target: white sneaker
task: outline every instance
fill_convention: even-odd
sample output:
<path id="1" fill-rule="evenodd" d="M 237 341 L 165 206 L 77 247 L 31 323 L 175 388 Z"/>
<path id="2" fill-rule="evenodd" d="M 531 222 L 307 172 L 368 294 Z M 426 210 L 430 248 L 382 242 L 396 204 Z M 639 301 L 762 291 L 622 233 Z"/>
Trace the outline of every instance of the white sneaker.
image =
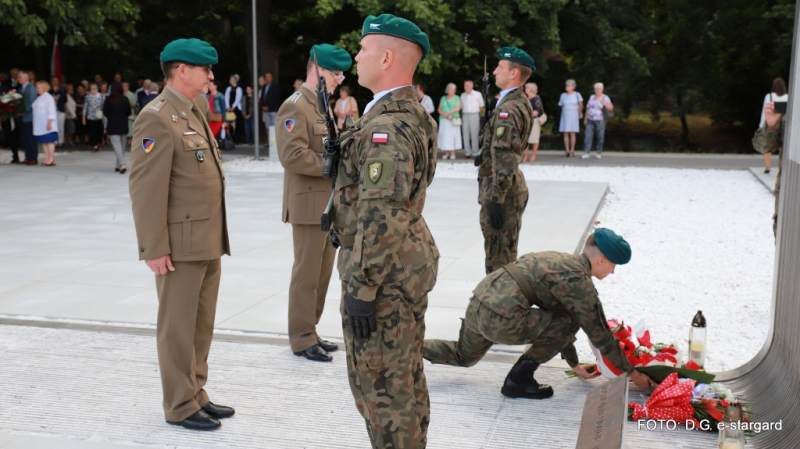
<path id="1" fill-rule="evenodd" d="M 595 157 L 598 159 L 602 159 L 602 154 L 597 154 Z"/>
<path id="2" fill-rule="evenodd" d="M 581 157 L 583 159 L 588 159 L 590 157 L 589 154 L 584 153 Z"/>

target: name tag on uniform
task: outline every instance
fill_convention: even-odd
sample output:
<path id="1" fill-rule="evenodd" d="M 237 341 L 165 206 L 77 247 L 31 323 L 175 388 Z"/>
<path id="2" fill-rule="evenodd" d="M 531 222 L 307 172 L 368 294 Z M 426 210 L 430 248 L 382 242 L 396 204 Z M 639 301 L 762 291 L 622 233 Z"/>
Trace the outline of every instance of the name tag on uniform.
<path id="1" fill-rule="evenodd" d="M 193 135 L 197 135 L 197 132 L 192 131 L 182 132 L 183 137 L 184 136 Z"/>

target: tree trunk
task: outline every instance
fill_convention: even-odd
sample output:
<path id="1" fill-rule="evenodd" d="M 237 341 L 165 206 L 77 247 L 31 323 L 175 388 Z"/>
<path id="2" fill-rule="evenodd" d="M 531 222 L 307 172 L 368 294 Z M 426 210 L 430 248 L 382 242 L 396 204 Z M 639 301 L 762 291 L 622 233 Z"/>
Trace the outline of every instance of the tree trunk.
<path id="1" fill-rule="evenodd" d="M 689 131 L 688 124 L 686 118 L 686 111 L 685 111 L 682 97 L 682 93 L 678 92 L 676 95 L 676 103 L 678 107 L 679 115 L 680 120 L 682 129 L 680 138 L 679 142 L 679 146 L 688 149 L 694 148 L 693 147 L 689 139 Z"/>
<path id="2" fill-rule="evenodd" d="M 258 74 L 262 75 L 267 72 L 272 72 L 276 81 L 279 79 L 279 71 L 278 52 L 270 37 L 269 28 L 271 8 L 271 0 L 256 0 L 257 27 L 258 65 Z M 252 14 L 251 1 L 248 1 L 247 8 L 251 10 L 246 16 L 244 27 L 247 32 L 245 34 L 249 73 L 252 73 Z"/>

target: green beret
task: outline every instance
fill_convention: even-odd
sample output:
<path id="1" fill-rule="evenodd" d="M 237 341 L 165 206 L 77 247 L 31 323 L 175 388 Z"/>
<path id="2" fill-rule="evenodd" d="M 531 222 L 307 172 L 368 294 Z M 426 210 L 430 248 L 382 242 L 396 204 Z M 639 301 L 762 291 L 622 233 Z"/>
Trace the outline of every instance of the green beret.
<path id="1" fill-rule="evenodd" d="M 534 60 L 528 53 L 521 49 L 514 47 L 503 47 L 498 50 L 498 56 L 500 60 L 506 60 L 520 64 L 529 67 L 535 72 L 536 68 Z"/>
<path id="2" fill-rule="evenodd" d="M 208 43 L 198 39 L 193 38 L 189 39 L 181 39 L 175 40 L 166 45 L 160 55 L 160 62 L 178 61 L 194 65 L 213 65 L 218 63 L 218 55 L 216 50 Z"/>
<path id="3" fill-rule="evenodd" d="M 612 230 L 605 228 L 598 228 L 594 233 L 594 238 L 595 242 L 605 257 L 614 264 L 621 265 L 627 264 L 630 260 L 632 255 L 629 243 L 622 237 L 618 235 Z"/>
<path id="4" fill-rule="evenodd" d="M 313 60 L 316 52 L 316 61 L 319 66 L 329 70 L 346 71 L 350 69 L 352 65 L 352 57 L 347 51 L 340 47 L 329 44 L 317 44 L 312 47 L 310 51 L 310 56 Z"/>
<path id="5" fill-rule="evenodd" d="M 405 19 L 389 14 L 383 14 L 377 17 L 371 15 L 366 18 L 363 25 L 362 34 L 362 38 L 367 35 L 372 34 L 383 34 L 407 40 L 420 46 L 423 51 L 422 61 L 426 58 L 429 52 L 430 48 L 428 37 L 416 24 Z"/>

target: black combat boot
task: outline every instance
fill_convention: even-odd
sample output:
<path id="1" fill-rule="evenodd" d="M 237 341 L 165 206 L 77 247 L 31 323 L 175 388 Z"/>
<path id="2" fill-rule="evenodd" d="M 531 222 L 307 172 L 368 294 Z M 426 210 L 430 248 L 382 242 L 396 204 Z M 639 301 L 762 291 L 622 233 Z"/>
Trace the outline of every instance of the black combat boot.
<path id="1" fill-rule="evenodd" d="M 548 385 L 540 385 L 533 377 L 533 373 L 539 366 L 539 364 L 529 359 L 521 359 L 517 361 L 508 374 L 501 390 L 502 394 L 507 397 L 512 398 L 543 399 L 553 396 L 553 389 Z"/>

